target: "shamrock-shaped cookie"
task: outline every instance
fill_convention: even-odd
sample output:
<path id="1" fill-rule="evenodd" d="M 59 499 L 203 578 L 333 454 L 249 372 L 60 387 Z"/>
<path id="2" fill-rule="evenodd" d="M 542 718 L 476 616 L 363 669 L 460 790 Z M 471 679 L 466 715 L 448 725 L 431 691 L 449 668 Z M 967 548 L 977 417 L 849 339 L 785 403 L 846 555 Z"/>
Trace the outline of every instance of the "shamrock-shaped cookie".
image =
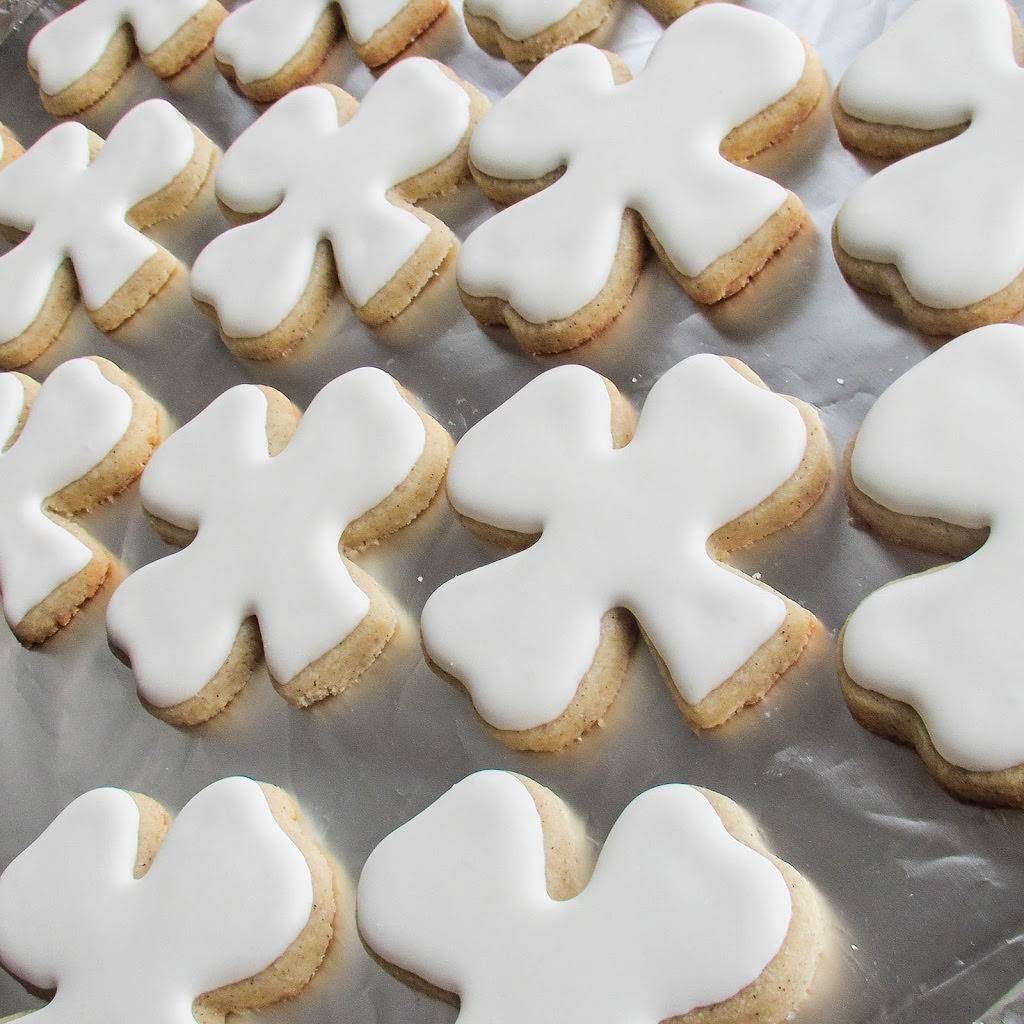
<path id="1" fill-rule="evenodd" d="M 16 636 L 26 645 L 41 642 L 67 623 L 108 577 L 113 556 L 72 517 L 115 496 L 138 477 L 162 435 L 162 410 L 132 380 L 109 361 L 96 357 L 75 359 L 57 366 L 42 385 L 19 373 L 0 373 L 0 588 L 5 616 Z"/>
<path id="2" fill-rule="evenodd" d="M 181 213 L 195 198 L 207 179 L 217 149 L 165 100 L 155 99 L 138 104 L 116 124 L 105 143 L 80 123 L 64 123 L 54 127 L 21 156 L 0 171 L 0 224 L 25 236 L 9 251 L 0 256 L 0 368 L 18 368 L 35 358 L 53 342 L 80 298 L 97 328 L 111 332 L 148 303 L 179 268 L 179 260 L 141 231 Z"/>
<path id="3" fill-rule="evenodd" d="M 474 427 L 459 442 L 450 468 L 447 494 L 467 524 L 501 545 L 526 549 L 444 583 L 428 600 L 422 612 L 423 645 L 436 668 L 464 684 L 481 716 L 503 741 L 519 749 L 560 749 L 599 720 L 619 689 L 638 621 L 687 719 L 698 728 L 716 727 L 744 705 L 758 700 L 801 654 L 815 626 L 814 616 L 797 604 L 721 562 L 731 553 L 797 520 L 816 502 L 831 474 L 831 450 L 816 412 L 802 402 L 772 393 L 743 365 L 708 354 L 690 357 L 667 372 L 650 392 L 638 425 L 631 408 L 606 380 L 587 368 L 570 364 L 542 374 Z"/>
<path id="4" fill-rule="evenodd" d="M 529 64 L 541 59 L 555 50 L 588 37 L 599 29 L 615 6 L 615 0 L 464 0 L 463 8 L 466 26 L 477 43 L 488 52 L 517 64 Z M 694 7 L 701 0 L 639 0 L 645 8 L 665 22 L 671 21 Z"/>
<path id="5" fill-rule="evenodd" d="M 161 805 L 146 796 L 112 788 L 92 790 L 74 800 L 0 876 L 0 963 L 35 991 L 54 991 L 48 1005 L 19 1019 L 64 1024 L 103 1020 L 115 1024 L 145 1021 L 154 1024 L 222 1024 L 228 1014 L 258 1008 L 299 993 L 319 967 L 334 933 L 335 902 L 332 867 L 302 826 L 295 802 L 280 789 L 238 777 L 216 781 L 190 800 L 173 821 Z"/>
<path id="6" fill-rule="evenodd" d="M 935 777 L 952 792 L 969 800 L 1024 806 L 1024 689 L 1019 676 L 1017 640 L 1024 582 L 1024 490 L 1017 468 L 1024 429 L 1024 327 L 992 324 L 957 338 L 906 373 L 885 391 L 866 416 L 848 455 L 847 481 L 853 510 L 882 536 L 961 560 L 890 584 L 870 595 L 849 617 L 840 646 L 844 694 L 854 715 L 871 730 L 914 745 Z"/>
<path id="7" fill-rule="evenodd" d="M 834 250 L 842 272 L 858 288 L 890 295 L 913 325 L 930 334 L 952 335 L 1014 316 L 1024 305 L 1024 184 L 1016 170 L 1024 159 L 1024 129 L 1020 128 L 1024 97 L 1024 33 L 1014 12 L 1004 0 L 918 0 L 887 31 L 856 58 L 837 87 L 834 110 L 841 137 L 850 147 L 895 160 L 852 192 L 838 214 L 833 231 Z"/>
<path id="8" fill-rule="evenodd" d="M 208 47 L 227 10 L 216 0 L 81 0 L 74 6 L 51 21 L 35 34 L 28 49 L 29 70 L 40 86 L 41 99 L 47 110 L 56 115 L 74 114 L 95 103 L 113 87 L 137 55 L 159 76 L 167 79 L 187 66 Z"/>
<path id="9" fill-rule="evenodd" d="M 750 820 L 734 803 L 714 793 L 676 784 L 653 788 L 634 799 L 614 825 L 587 881 L 585 844 L 558 798 L 532 781 L 498 770 L 469 776 L 378 845 L 364 865 L 357 896 L 359 929 L 370 949 L 403 973 L 459 998 L 459 1023 L 532 1021 L 541 1024 L 647 1024 L 715 1020 L 765 1024 L 785 1021 L 802 999 L 813 976 L 822 942 L 820 912 L 814 892 L 795 870 L 767 853 Z"/>
<path id="10" fill-rule="evenodd" d="M 184 548 L 135 571 L 121 584 L 108 607 L 107 626 L 114 645 L 129 657 L 144 703 L 156 715 L 175 724 L 197 724 L 220 712 L 246 683 L 262 652 L 277 688 L 292 704 L 303 707 L 344 689 L 376 659 L 396 629 L 397 616 L 382 588 L 345 556 L 409 523 L 429 504 L 443 479 L 451 441 L 441 426 L 412 405 L 410 397 L 384 371 L 362 367 L 333 380 L 317 395 L 303 416 L 279 391 L 243 384 L 227 391 L 159 447 L 141 480 L 141 498 L 163 538 Z"/>
<path id="11" fill-rule="evenodd" d="M 214 46 L 215 57 L 223 73 L 236 82 L 241 91 L 256 101 L 272 101 L 310 80 L 344 29 L 360 59 L 373 68 L 387 63 L 407 48 L 448 9 L 448 0 L 249 0 L 233 10 L 217 31 Z"/>
<path id="12" fill-rule="evenodd" d="M 340 283 L 360 319 L 376 326 L 392 318 L 413 302 L 458 242 L 443 222 L 413 204 L 455 187 L 467 173 L 466 157 L 469 135 L 487 100 L 437 62 L 411 57 L 385 72 L 360 103 L 335 86 L 310 86 L 285 96 L 242 134 L 223 156 L 216 178 L 217 195 L 229 208 L 257 219 L 217 236 L 200 254 L 193 265 L 192 287 L 195 298 L 214 311 L 226 344 L 241 357 L 268 358 L 281 355 L 309 333 Z"/>
<path id="13" fill-rule="evenodd" d="M 560 50 L 543 61 L 482 119 L 470 142 L 470 167 L 488 196 L 507 206 L 474 230 L 463 245 L 457 267 L 459 288 L 469 311 L 483 323 L 505 323 L 529 351 L 561 351 L 588 340 L 614 320 L 628 302 L 646 256 L 647 236 L 672 277 L 699 303 L 713 303 L 743 288 L 806 222 L 806 212 L 797 197 L 777 183 L 737 165 L 793 131 L 820 101 L 824 79 L 817 57 L 797 35 L 770 17 L 728 4 L 713 3 L 673 22 L 656 44 L 643 71 L 633 80 L 622 59 L 583 43 Z"/>

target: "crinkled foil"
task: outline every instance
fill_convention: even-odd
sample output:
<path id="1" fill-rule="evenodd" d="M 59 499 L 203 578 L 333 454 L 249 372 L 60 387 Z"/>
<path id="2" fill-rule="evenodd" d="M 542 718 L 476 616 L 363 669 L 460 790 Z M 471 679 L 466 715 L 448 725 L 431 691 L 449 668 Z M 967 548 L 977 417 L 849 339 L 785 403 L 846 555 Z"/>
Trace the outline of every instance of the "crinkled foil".
<path id="1" fill-rule="evenodd" d="M 454 1021 L 456 1010 L 398 982 L 369 957 L 358 940 L 350 891 L 367 855 L 378 841 L 472 771 L 493 766 L 522 772 L 556 791 L 581 814 L 596 845 L 632 797 L 658 782 L 681 781 L 710 787 L 736 799 L 757 817 L 770 846 L 813 881 L 831 909 L 831 941 L 813 990 L 795 1020 L 833 1024 L 1009 1024 L 1024 1019 L 1024 1001 L 1004 1000 L 1024 974 L 1024 813 L 967 806 L 944 794 L 911 751 L 868 734 L 849 717 L 837 683 L 835 637 L 845 618 L 868 593 L 935 560 L 886 544 L 852 525 L 837 482 L 805 521 L 745 553 L 738 563 L 816 612 L 826 632 L 764 701 L 713 732 L 697 736 L 686 727 L 645 649 L 637 650 L 618 700 L 602 726 L 557 755 L 511 753 L 483 732 L 463 692 L 432 674 L 421 653 L 416 621 L 427 595 L 447 578 L 497 556 L 465 531 L 441 500 L 411 527 L 360 557 L 405 609 L 400 635 L 368 677 L 346 694 L 300 712 L 279 699 L 262 669 L 228 711 L 203 727 L 176 730 L 141 709 L 129 670 L 110 652 L 103 624 L 109 586 L 64 630 L 40 649 L 27 651 L 0 628 L 0 869 L 8 863 L 79 793 L 106 784 L 143 791 L 176 810 L 203 787 L 226 774 L 247 774 L 291 790 L 347 879 L 340 938 L 319 975 L 298 1000 L 260 1013 L 266 1024 L 438 1023 Z M 313 338 L 284 360 L 265 364 L 236 362 L 190 298 L 184 273 L 144 312 L 111 336 L 102 336 L 78 309 L 58 343 L 26 371 L 41 378 L 60 362 L 81 354 L 103 354 L 137 376 L 182 424 L 234 383 L 251 381 L 276 386 L 304 408 L 326 381 L 355 366 L 377 364 L 420 395 L 456 438 L 530 379 L 558 361 L 579 361 L 610 377 L 639 407 L 662 372 L 691 353 L 710 351 L 743 359 L 774 388 L 816 404 L 839 454 L 879 392 L 931 351 L 931 343 L 905 325 L 886 302 L 855 293 L 840 277 L 829 246 L 830 225 L 845 196 L 875 168 L 840 147 L 825 103 L 796 135 L 753 163 L 798 193 L 815 222 L 738 297 L 699 310 L 652 260 L 625 315 L 600 339 L 558 360 L 524 356 L 504 330 L 482 330 L 461 307 L 449 266 L 410 311 L 383 329 L 369 330 L 339 297 Z M 151 95 L 166 96 L 223 148 L 260 112 L 222 80 L 209 54 L 166 83 L 138 65 L 83 121 L 103 135 L 130 106 Z M 907 6 L 907 0 L 745 0 L 810 38 L 835 83 L 854 55 Z M 52 126 L 25 67 L 27 42 L 58 4 L 0 3 L 0 117 L 28 144 Z M 465 34 L 457 4 L 413 49 L 444 61 L 496 99 L 520 79 L 519 71 L 482 53 Z M 126 572 L 169 551 L 146 524 L 135 487 L 84 522 L 119 555 Z M 196 208 L 153 233 L 186 264 L 226 225 L 208 187 Z M 622 0 L 601 42 L 639 71 L 661 28 L 634 0 Z M 454 195 L 427 205 L 462 238 L 491 211 L 482 194 L 469 182 Z M 320 73 L 361 98 L 374 80 L 343 40 Z M 0 977 L 0 1015 L 35 1008 L 40 1002 L 5 975 Z"/>

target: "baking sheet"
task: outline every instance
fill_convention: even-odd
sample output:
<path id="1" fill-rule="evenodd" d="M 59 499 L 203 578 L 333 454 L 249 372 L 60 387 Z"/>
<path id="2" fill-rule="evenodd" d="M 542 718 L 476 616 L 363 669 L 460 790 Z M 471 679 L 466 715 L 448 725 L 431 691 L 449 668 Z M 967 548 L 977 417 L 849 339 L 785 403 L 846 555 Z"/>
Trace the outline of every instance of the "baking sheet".
<path id="1" fill-rule="evenodd" d="M 752 811 L 774 850 L 804 873 L 826 897 L 833 919 L 832 942 L 813 991 L 794 1019 L 804 1024 L 1012 1022 L 1024 1019 L 1024 999 L 999 1005 L 1024 975 L 1024 815 L 958 804 L 932 781 L 913 752 L 865 733 L 847 714 L 835 674 L 835 635 L 861 598 L 889 580 L 935 563 L 926 556 L 888 546 L 849 524 L 840 486 L 834 483 L 817 509 L 797 526 L 745 553 L 737 563 L 813 609 L 828 630 L 766 700 L 715 732 L 696 736 L 686 727 L 645 649 L 637 649 L 619 699 L 600 728 L 560 755 L 510 753 L 481 729 L 464 694 L 431 673 L 420 652 L 416 623 L 425 598 L 439 583 L 496 555 L 469 535 L 440 500 L 415 525 L 362 556 L 361 564 L 388 587 L 405 610 L 399 637 L 367 678 L 350 692 L 307 711 L 294 710 L 275 694 L 263 669 L 228 711 L 199 729 L 174 729 L 141 710 L 130 673 L 107 646 L 103 619 L 109 586 L 66 629 L 40 649 L 26 652 L 0 627 L 0 869 L 8 863 L 79 793 L 107 784 L 143 791 L 175 811 L 200 789 L 224 775 L 244 773 L 289 789 L 352 885 L 375 843 L 470 772 L 491 766 L 522 772 L 556 791 L 582 814 L 597 844 L 632 797 L 656 783 L 678 781 L 710 786 Z M 141 315 L 110 337 L 96 331 L 79 308 L 53 350 L 25 369 L 39 378 L 73 355 L 102 354 L 138 377 L 182 424 L 231 384 L 250 381 L 276 386 L 304 408 L 325 382 L 356 365 L 380 365 L 418 393 L 456 438 L 533 377 L 560 361 L 579 361 L 610 377 L 639 407 L 662 372 L 690 353 L 709 351 L 742 358 L 774 388 L 816 404 L 839 453 L 880 390 L 932 349 L 883 302 L 855 293 L 841 280 L 827 237 L 840 202 L 873 168 L 840 148 L 825 104 L 797 136 L 753 163 L 801 195 L 815 222 L 741 294 L 709 310 L 697 309 L 652 260 L 627 311 L 605 336 L 563 358 L 533 359 L 521 353 L 504 330 L 482 330 L 462 308 L 448 267 L 413 309 L 385 329 L 369 330 L 337 299 L 314 337 L 284 361 L 266 364 L 237 362 L 190 299 L 184 274 Z M 358 943 L 351 901 L 343 908 L 341 936 L 321 972 L 299 1000 L 260 1013 L 266 1024 L 453 1021 L 456 1010 L 400 984 L 373 962 Z M 190 69 L 163 83 L 139 65 L 83 121 L 104 136 L 127 108 L 147 96 L 164 95 L 224 148 L 259 114 L 217 74 L 209 51 Z M 908 5 L 908 0 L 746 0 L 806 35 L 818 49 L 833 84 L 855 54 Z M 28 40 L 61 7 L 53 0 L 0 2 L 0 116 L 27 145 L 51 126 L 24 65 Z M 411 51 L 440 58 L 495 99 L 521 78 L 515 69 L 482 53 L 466 34 L 455 6 Z M 135 488 L 84 521 L 132 569 L 169 551 L 146 525 Z M 639 71 L 661 28 L 634 0 L 622 0 L 602 41 Z M 152 232 L 187 264 L 225 224 L 208 187 L 199 204 L 180 220 Z M 427 204 L 463 239 L 491 206 L 471 183 L 453 196 Z M 343 40 L 319 74 L 361 97 L 374 81 Z M 40 1005 L 0 971 L 0 1016 Z"/>

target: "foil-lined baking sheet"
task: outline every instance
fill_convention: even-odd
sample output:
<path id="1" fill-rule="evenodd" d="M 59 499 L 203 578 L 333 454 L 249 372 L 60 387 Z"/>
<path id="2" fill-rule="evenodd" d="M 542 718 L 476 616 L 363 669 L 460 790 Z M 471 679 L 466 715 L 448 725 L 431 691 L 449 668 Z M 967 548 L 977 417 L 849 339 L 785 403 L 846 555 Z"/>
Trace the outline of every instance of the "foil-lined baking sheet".
<path id="1" fill-rule="evenodd" d="M 109 587 L 47 645 L 28 652 L 0 628 L 0 869 L 12 860 L 77 794 L 107 784 L 143 791 L 175 811 L 204 786 L 225 775 L 246 774 L 291 790 L 352 886 L 373 845 L 467 774 L 489 766 L 522 772 L 556 791 L 583 816 L 596 846 L 634 795 L 660 782 L 679 781 L 712 787 L 751 810 L 773 849 L 803 872 L 827 899 L 832 942 L 810 997 L 794 1018 L 801 1024 L 968 1024 L 1024 1021 L 1024 1000 L 1013 993 L 1024 974 L 1024 813 L 967 806 L 944 794 L 911 751 L 870 735 L 853 722 L 842 701 L 836 674 L 835 637 L 845 618 L 868 593 L 935 560 L 882 542 L 850 524 L 840 485 L 834 483 L 819 506 L 797 526 L 745 553 L 737 563 L 816 612 L 827 632 L 764 701 L 716 731 L 696 736 L 683 722 L 646 649 L 637 649 L 619 699 L 601 726 L 562 754 L 513 754 L 484 733 L 463 693 L 430 672 L 420 650 L 416 621 L 426 598 L 443 580 L 497 556 L 458 524 L 442 499 L 412 526 L 359 558 L 404 608 L 400 635 L 368 677 L 348 693 L 301 712 L 278 698 L 262 668 L 230 709 L 203 727 L 176 730 L 141 709 L 130 672 L 109 650 L 103 622 Z M 380 365 L 417 393 L 456 438 L 532 378 L 560 361 L 582 362 L 607 376 L 639 406 L 664 371 L 687 355 L 706 350 L 743 359 L 775 390 L 799 396 L 819 407 L 838 454 L 880 391 L 933 349 L 885 303 L 852 291 L 841 278 L 830 251 L 829 230 L 842 199 L 875 168 L 839 146 L 826 102 L 796 135 L 753 163 L 801 196 L 815 222 L 741 294 L 710 309 L 698 309 L 652 260 L 626 313 L 603 337 L 561 358 L 535 359 L 521 353 L 505 330 L 482 330 L 461 307 L 449 266 L 410 311 L 382 330 L 364 327 L 339 297 L 312 338 L 286 359 L 266 364 L 235 361 L 191 299 L 184 273 L 140 315 L 111 336 L 101 335 L 78 309 L 58 343 L 26 371 L 40 378 L 68 357 L 100 353 L 133 373 L 182 424 L 229 386 L 243 381 L 273 385 L 304 407 L 327 381 L 356 365 Z M 321 972 L 298 1000 L 261 1012 L 266 1024 L 440 1024 L 454 1020 L 457 1010 L 399 983 L 370 958 L 358 941 L 351 898 L 343 907 L 341 936 Z M 193 67 L 163 83 L 139 65 L 83 121 L 103 136 L 127 109 L 147 96 L 165 96 L 223 148 L 260 113 L 219 75 L 208 51 Z M 908 6 L 908 0 L 744 0 L 809 37 L 834 84 L 855 54 Z M 0 116 L 27 145 L 53 125 L 25 68 L 31 35 L 61 9 L 54 0 L 0 1 Z M 520 79 L 519 71 L 482 53 L 464 31 L 458 2 L 410 51 L 441 59 L 496 100 Z M 136 487 L 85 520 L 129 570 L 168 552 L 145 522 Z M 633 0 L 622 0 L 600 41 L 639 71 L 662 28 Z M 196 208 L 153 233 L 186 264 L 226 225 L 208 186 Z M 492 211 L 485 197 L 469 182 L 453 196 L 426 204 L 463 238 Z M 361 98 L 374 80 L 342 40 L 319 75 Z M 12 979 L 0 974 L 0 1016 L 41 1005 Z"/>

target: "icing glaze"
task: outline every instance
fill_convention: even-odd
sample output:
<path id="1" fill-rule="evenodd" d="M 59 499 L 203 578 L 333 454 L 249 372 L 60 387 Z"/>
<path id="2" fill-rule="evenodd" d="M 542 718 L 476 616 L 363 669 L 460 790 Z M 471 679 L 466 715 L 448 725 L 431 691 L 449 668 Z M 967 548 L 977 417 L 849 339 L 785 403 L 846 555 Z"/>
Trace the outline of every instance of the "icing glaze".
<path id="1" fill-rule="evenodd" d="M 728 999 L 756 979 L 782 946 L 792 915 L 791 897 L 781 873 L 767 858 L 733 839 L 701 792 L 679 784 L 656 787 L 637 797 L 623 812 L 607 838 L 590 882 L 577 897 L 556 902 L 545 889 L 545 841 L 535 803 L 523 783 L 507 772 L 483 771 L 467 778 L 386 839 L 369 856 L 358 886 L 358 920 L 363 939 L 383 958 L 460 997 L 460 1021 L 616 1024 L 627 1021 L 650 1024 Z"/>
<path id="2" fill-rule="evenodd" d="M 1024 486 L 1014 469 L 1024 428 L 1024 327 L 997 324 L 974 331 L 948 343 L 890 386 L 869 412 L 857 436 L 850 467 L 857 487 L 881 505 L 903 514 L 932 517 L 966 527 L 990 527 L 989 539 L 977 552 L 957 563 L 889 584 L 868 597 L 851 615 L 845 631 L 843 658 L 847 673 L 859 685 L 911 705 L 923 720 L 938 751 L 949 762 L 976 771 L 998 770 L 1024 763 L 1024 693 L 1018 674 L 1017 617 L 1024 569 Z"/>
<path id="3" fill-rule="evenodd" d="M 109 788 L 93 790 L 74 800 L 0 876 L 0 960 L 20 978 L 43 989 L 57 988 L 52 1003 L 25 1018 L 80 1024 L 84 1020 L 149 1021 L 155 1024 L 193 1024 L 192 1003 L 203 993 L 255 975 L 282 955 L 306 925 L 314 902 L 311 876 L 303 855 L 277 823 L 258 784 L 242 777 L 217 781 L 196 795 L 175 818 L 147 873 L 134 878 L 140 820 L 137 804 L 127 791 Z"/>
<path id="4" fill-rule="evenodd" d="M 427 600 L 422 617 L 423 642 L 431 660 L 464 683 L 482 717 L 498 728 L 523 730 L 552 721 L 567 709 L 597 650 L 601 617 L 612 608 L 625 607 L 635 614 L 685 700 L 695 704 L 742 666 L 780 627 L 787 613 L 781 597 L 712 559 L 706 547 L 712 533 L 765 499 L 798 468 L 807 447 L 806 427 L 792 403 L 746 380 L 715 355 L 696 355 L 676 365 L 651 389 L 634 439 L 623 448 L 612 448 L 609 398 L 603 378 L 585 367 L 568 365 L 546 372 L 470 430 L 458 444 L 449 468 L 448 493 L 455 510 L 475 520 L 524 534 L 543 534 L 532 547 L 448 581 Z"/>
<path id="5" fill-rule="evenodd" d="M 464 11 L 475 16 L 488 18 L 495 22 L 506 36 L 519 41 L 524 40 L 549 28 L 572 12 L 579 4 L 579 0 L 510 0 L 464 0 Z"/>
<path id="6" fill-rule="evenodd" d="M 154 98 L 136 106 L 119 121 L 94 159 L 90 154 L 90 141 L 96 139 L 82 124 L 70 122 L 56 126 L 16 160 L 0 171 L 0 221 L 28 234 L 25 239 L 0 257 L 0 343 L 16 338 L 33 323 L 41 311 L 57 270 L 66 258 L 72 262 L 83 301 L 91 311 L 102 307 L 157 250 L 159 246 L 127 223 L 126 215 L 135 204 L 165 187 L 188 166 L 195 150 L 191 125 L 166 101 Z"/>
<path id="7" fill-rule="evenodd" d="M 216 309 L 223 331 L 231 337 L 257 337 L 276 327 L 298 303 L 309 280 L 317 244 L 322 239 L 330 240 L 341 285 L 352 304 L 362 307 L 409 261 L 430 230 L 414 213 L 393 203 L 387 193 L 400 183 L 446 159 L 456 150 L 470 125 L 469 99 L 465 90 L 426 58 L 407 58 L 389 69 L 368 92 L 355 115 L 341 126 L 333 95 L 317 85 L 296 90 L 278 101 L 229 148 L 217 170 L 217 193 L 228 206 L 248 214 L 272 211 L 260 220 L 234 228 L 214 239 L 196 259 L 192 274 L 193 294 Z"/>
<path id="8" fill-rule="evenodd" d="M 549 187 L 499 212 L 472 232 L 462 247 L 457 265 L 459 285 L 471 295 L 503 298 L 528 321 L 540 323 L 567 317 L 595 298 L 607 281 L 616 256 L 623 210 L 637 209 L 675 266 L 688 276 L 696 275 L 758 230 L 781 206 L 787 193 L 780 185 L 727 161 L 718 151 L 724 136 L 789 92 L 800 80 L 806 63 L 799 37 L 769 17 L 724 3 L 696 9 L 670 26 L 656 44 L 641 75 L 617 86 L 604 53 L 582 43 L 548 56 L 481 120 L 470 143 L 471 162 L 486 174 L 505 179 L 535 179 L 564 166 L 566 172 Z"/>
<path id="9" fill-rule="evenodd" d="M 242 621 L 252 614 L 258 618 L 267 665 L 274 679 L 285 682 L 343 640 L 361 622 L 369 607 L 367 596 L 353 583 L 337 546 L 346 526 L 387 497 L 410 472 L 424 451 L 425 431 L 420 417 L 401 396 L 393 379 L 378 369 L 360 367 L 332 381 L 313 400 L 286 448 L 275 456 L 268 455 L 266 394 L 252 384 L 231 388 L 159 447 L 142 475 L 141 496 L 145 507 L 163 520 L 198 534 L 186 548 L 136 570 L 119 586 L 108 607 L 108 631 L 115 644 L 129 655 L 141 695 L 154 706 L 170 707 L 198 694 L 225 662 Z"/>
<path id="10" fill-rule="evenodd" d="M 88 565 L 92 557 L 91 549 L 46 513 L 47 499 L 94 468 L 124 436 L 132 417 L 132 399 L 123 389 L 106 379 L 92 359 L 80 358 L 62 364 L 52 371 L 33 400 L 25 425 L 15 441 L 0 454 L 0 586 L 6 619 L 14 627 L 41 601 Z M 17 376 L 3 373 L 0 377 L 0 445 L 8 444 L 24 410 L 25 391 Z"/>
<path id="11" fill-rule="evenodd" d="M 130 25 L 140 51 L 144 54 L 151 53 L 170 40 L 186 22 L 205 7 L 207 0 L 82 0 L 76 5 L 50 22 L 33 37 L 28 50 L 29 63 L 42 89 L 52 95 L 61 92 L 93 68 L 101 58 L 114 35 L 124 25 Z"/>
<path id="12" fill-rule="evenodd" d="M 854 258 L 896 265 L 910 293 L 922 304 L 939 309 L 959 308 L 987 298 L 1011 283 L 1024 269 L 1024 190 L 1016 169 L 1024 158 L 1024 130 L 1019 113 L 1024 106 L 1024 72 L 1015 63 L 1010 16 L 1004 0 L 918 0 L 890 29 L 857 57 L 838 85 L 841 108 L 864 121 L 929 129 L 970 124 L 958 137 L 905 158 L 881 170 L 850 194 L 835 222 L 840 246 Z"/>
<path id="13" fill-rule="evenodd" d="M 309 38 L 323 12 L 333 4 L 338 7 L 350 38 L 357 44 L 365 44 L 378 31 L 386 26 L 408 4 L 408 0 L 250 0 L 231 13 L 218 29 L 214 43 L 216 59 L 231 66 L 239 79 L 246 83 L 266 79 L 279 72 L 294 57 Z"/>

